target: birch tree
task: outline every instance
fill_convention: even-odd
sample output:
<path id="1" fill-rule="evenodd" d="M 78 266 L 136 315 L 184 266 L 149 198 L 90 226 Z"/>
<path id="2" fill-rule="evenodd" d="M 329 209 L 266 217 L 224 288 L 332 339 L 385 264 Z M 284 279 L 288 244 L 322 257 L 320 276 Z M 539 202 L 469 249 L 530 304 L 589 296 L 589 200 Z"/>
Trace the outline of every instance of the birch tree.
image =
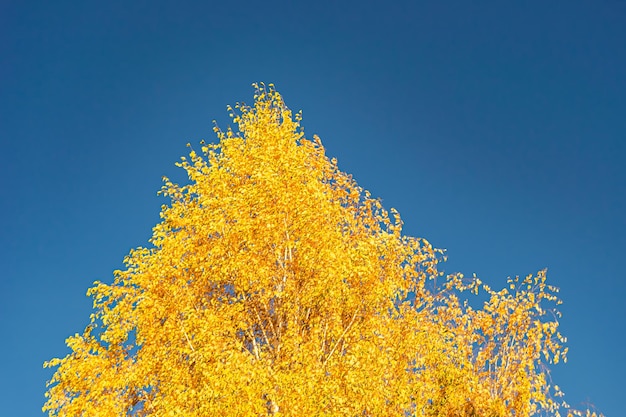
<path id="1" fill-rule="evenodd" d="M 327 157 L 319 137 L 307 138 L 300 124 L 301 114 L 293 114 L 273 86 L 257 85 L 253 106 L 241 104 L 229 109 L 235 130 L 214 128 L 218 141 L 193 150 L 178 165 L 188 173 L 189 182 L 180 186 L 165 178 L 161 193 L 170 199 L 147 247 L 132 250 L 111 283 L 96 282 L 87 294 L 93 298 L 94 310 L 86 330 L 67 339 L 70 354 L 44 364 L 55 369 L 43 409 L 51 416 L 263 416 L 514 416 L 559 415 L 561 392 L 550 380 L 546 365 L 564 360 L 566 353 L 554 311 L 556 289 L 547 284 L 545 272 L 509 280 L 506 288 L 495 292 L 476 277 L 442 276 L 438 268 L 443 253 L 423 238 L 404 236 L 399 213 L 388 210 Z M 466 301 L 480 291 L 488 296 L 482 308 L 475 309 Z"/>

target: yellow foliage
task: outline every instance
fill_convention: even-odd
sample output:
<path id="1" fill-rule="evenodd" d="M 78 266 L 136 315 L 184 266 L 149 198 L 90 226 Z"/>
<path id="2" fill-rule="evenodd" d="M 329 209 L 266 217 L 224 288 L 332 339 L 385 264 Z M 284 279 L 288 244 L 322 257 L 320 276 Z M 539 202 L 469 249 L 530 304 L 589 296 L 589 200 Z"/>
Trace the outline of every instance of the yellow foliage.
<path id="1" fill-rule="evenodd" d="M 546 284 L 545 273 L 510 280 L 506 289 L 495 292 L 475 278 L 452 275 L 435 287 L 441 253 L 423 239 L 404 236 L 398 212 L 389 212 L 326 157 L 320 138 L 306 139 L 300 126 L 301 114 L 293 115 L 273 86 L 257 85 L 254 106 L 238 105 L 230 111 L 239 131 L 215 129 L 220 143 L 205 145 L 178 164 L 187 171 L 191 183 L 182 186 L 165 179 L 162 191 L 172 202 L 162 208 L 162 221 L 153 229 L 152 247 L 133 250 L 125 260 L 126 270 L 116 271 L 113 284 L 98 283 L 88 291 L 96 309 L 85 332 L 66 339 L 72 352 L 64 358 L 50 360 L 45 366 L 56 367 L 43 409 L 53 416 L 263 416 L 509 416 L 558 415 L 560 390 L 552 388 L 545 365 L 566 358 L 557 322 L 543 304 L 557 301 L 554 289 Z M 477 311 L 459 298 L 485 291 L 489 300 Z"/>

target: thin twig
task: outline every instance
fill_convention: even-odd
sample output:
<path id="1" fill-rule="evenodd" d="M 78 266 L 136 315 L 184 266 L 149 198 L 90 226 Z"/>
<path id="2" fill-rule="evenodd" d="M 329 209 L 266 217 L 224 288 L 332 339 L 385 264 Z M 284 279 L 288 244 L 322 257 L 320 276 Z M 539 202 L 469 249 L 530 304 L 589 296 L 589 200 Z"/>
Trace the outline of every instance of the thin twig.
<path id="1" fill-rule="evenodd" d="M 259 321 L 259 326 L 260 326 L 265 340 L 269 348 L 270 344 L 269 339 L 265 330 L 265 326 L 262 324 L 262 320 L 258 311 L 256 307 L 253 304 L 253 308 L 257 317 Z"/>
<path id="2" fill-rule="evenodd" d="M 350 322 L 346 328 L 344 330 L 340 337 L 338 338 L 333 347 L 324 361 L 322 365 L 324 367 L 336 349 L 338 345 L 352 326 L 355 320 L 359 310 L 357 309 L 354 313 Z"/>
<path id="3" fill-rule="evenodd" d="M 195 353 L 195 350 L 192 344 L 190 339 L 187 334 L 181 322 L 181 329 L 188 343 L 188 344 L 192 351 L 193 352 Z"/>

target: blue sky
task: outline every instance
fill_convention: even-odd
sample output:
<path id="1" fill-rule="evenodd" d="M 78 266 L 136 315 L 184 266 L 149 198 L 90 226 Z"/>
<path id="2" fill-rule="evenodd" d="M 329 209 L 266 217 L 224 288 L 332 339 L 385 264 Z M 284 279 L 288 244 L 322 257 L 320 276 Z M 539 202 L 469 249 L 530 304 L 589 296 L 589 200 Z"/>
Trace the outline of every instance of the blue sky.
<path id="1" fill-rule="evenodd" d="M 562 289 L 562 330 L 569 339 L 569 363 L 555 367 L 552 374 L 570 403 L 592 402 L 608 416 L 622 412 L 626 305 L 623 254 L 626 250 L 626 5 L 618 0 L 529 2 L 402 1 L 218 2 L 115 1 L 102 2 L 3 1 L 0 5 L 0 173 L 4 182 L 0 208 L 0 329 L 4 367 L 0 384 L 3 417 L 39 415 L 49 371 L 41 368 L 44 360 L 67 353 L 63 340 L 86 326 L 92 303 L 84 294 L 94 280 L 109 281 L 130 248 L 146 244 L 164 200 L 156 196 L 163 174 L 182 181 L 183 173 L 172 165 L 187 152 L 185 144 L 214 139 L 212 120 L 228 125 L 226 105 L 239 101 L 252 102 L 252 82 L 274 83 L 292 109 L 302 111 L 307 135 L 320 134 L 330 156 L 337 157 L 341 168 L 403 216 L 406 234 L 421 236 L 448 250 L 447 272 L 475 273 L 494 287 L 505 286 L 506 276 L 525 275 L 547 267 L 550 282 Z"/>

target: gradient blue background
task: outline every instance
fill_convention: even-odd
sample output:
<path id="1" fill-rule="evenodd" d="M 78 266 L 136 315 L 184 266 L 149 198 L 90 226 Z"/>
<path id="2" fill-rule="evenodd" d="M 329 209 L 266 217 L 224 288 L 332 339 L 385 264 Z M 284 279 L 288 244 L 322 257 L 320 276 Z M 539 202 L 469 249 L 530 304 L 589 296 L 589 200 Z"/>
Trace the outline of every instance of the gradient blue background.
<path id="1" fill-rule="evenodd" d="M 570 361 L 555 368 L 552 375 L 572 404 L 590 401 L 607 415 L 618 416 L 624 411 L 626 287 L 624 274 L 626 187 L 626 3 L 615 0 L 498 2 L 435 1 L 183 2 L 149 1 L 6 1 L 0 2 L 0 172 L 2 178 L 0 213 L 0 355 L 3 367 L 0 380 L 1 417 L 39 415 L 50 370 L 41 368 L 44 360 L 68 353 L 63 340 L 86 326 L 92 303 L 84 294 L 94 280 L 109 281 L 130 248 L 146 244 L 164 200 L 156 196 L 163 174 L 183 181 L 183 172 L 172 165 L 186 152 L 186 142 L 213 141 L 212 119 L 224 127 L 229 123 L 225 106 L 239 101 L 252 102 L 252 81 L 274 82 L 292 110 L 302 109 L 307 136 L 319 133 L 328 151 L 359 183 L 403 215 L 407 234 L 422 236 L 449 252 L 448 272 L 476 273 L 494 287 L 503 287 L 507 276 L 529 274 L 547 266 L 550 281 L 562 289 L 562 330 L 569 337 Z"/>

